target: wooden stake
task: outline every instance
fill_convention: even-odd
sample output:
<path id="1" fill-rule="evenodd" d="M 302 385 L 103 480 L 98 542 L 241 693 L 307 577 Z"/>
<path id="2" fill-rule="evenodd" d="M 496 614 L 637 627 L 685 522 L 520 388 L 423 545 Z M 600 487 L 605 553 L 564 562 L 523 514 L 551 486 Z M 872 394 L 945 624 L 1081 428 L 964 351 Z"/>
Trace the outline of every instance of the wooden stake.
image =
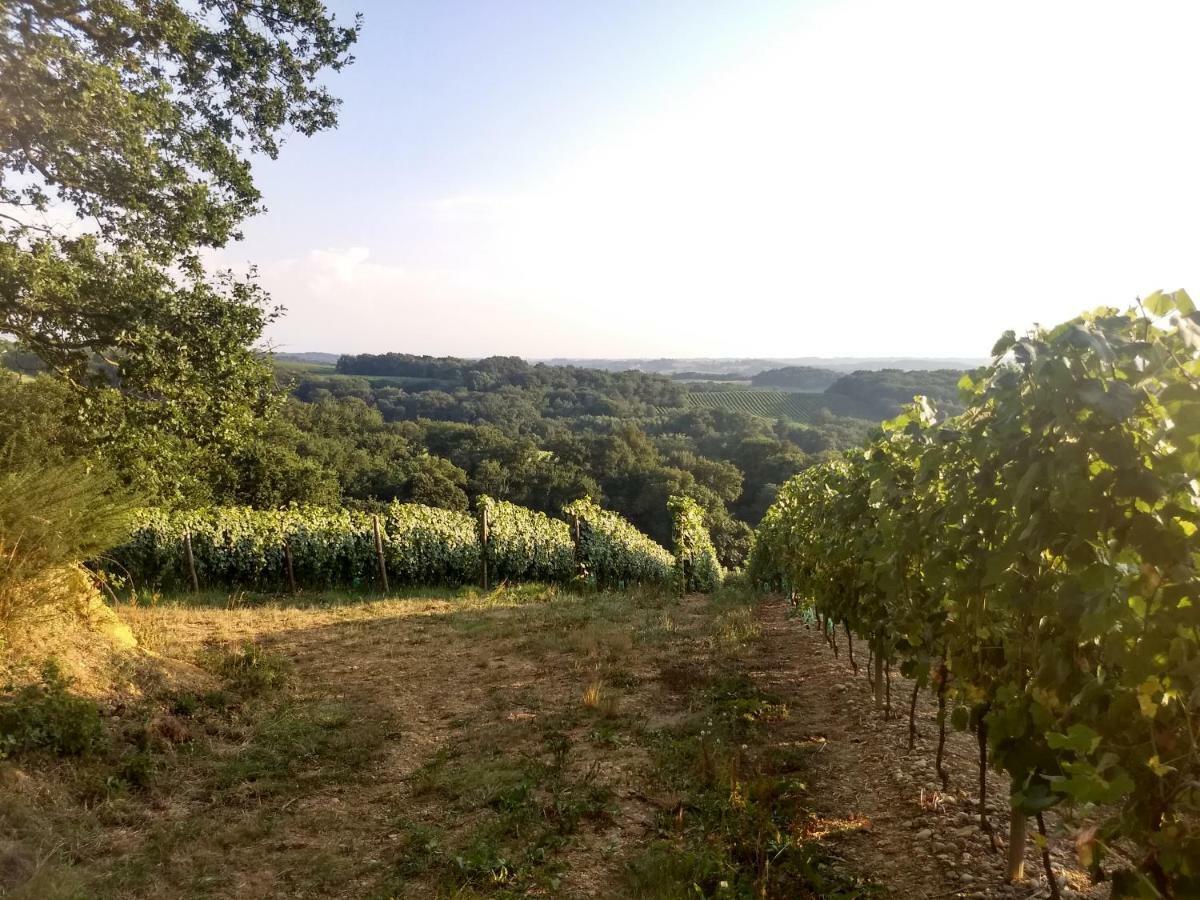
<path id="1" fill-rule="evenodd" d="M 1009 882 L 1018 882 L 1024 879 L 1024 855 L 1026 839 L 1026 816 L 1016 809 L 1012 809 L 1011 816 L 1008 855 L 1008 863 L 1007 874 Z"/>
<path id="2" fill-rule="evenodd" d="M 488 509 L 485 505 L 481 512 L 481 547 L 482 569 L 482 587 L 485 592 L 489 589 L 488 556 L 488 550 L 490 535 L 490 526 Z"/>
<path id="3" fill-rule="evenodd" d="M 293 559 L 289 543 L 285 537 L 284 542 L 285 572 L 290 593 L 294 594 L 298 592 L 294 574 Z"/>
<path id="4" fill-rule="evenodd" d="M 373 531 L 380 577 L 384 593 L 389 592 L 389 587 L 379 521 L 377 515 L 373 515 Z"/>
<path id="5" fill-rule="evenodd" d="M 185 556 L 191 580 L 193 593 L 199 593 L 199 586 L 190 534 L 190 529 L 185 528 L 184 535 L 184 540 Z"/>

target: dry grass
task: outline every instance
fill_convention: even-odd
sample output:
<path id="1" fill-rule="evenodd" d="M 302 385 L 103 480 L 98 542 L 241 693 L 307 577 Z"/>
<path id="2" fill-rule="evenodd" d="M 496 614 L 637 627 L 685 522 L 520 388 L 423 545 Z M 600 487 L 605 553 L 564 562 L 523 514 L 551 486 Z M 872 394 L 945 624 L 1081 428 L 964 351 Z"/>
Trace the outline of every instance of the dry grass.
<path id="1" fill-rule="evenodd" d="M 72 763 L 29 757 L 0 763 L 0 841 L 10 841 L 8 887 L 39 898 L 330 897 L 544 896 L 641 896 L 644 885 L 657 884 L 656 895 L 672 896 L 672 877 L 709 877 L 643 851 L 664 836 L 702 843 L 677 847 L 687 860 L 736 873 L 736 858 L 704 834 L 731 818 L 729 784 L 702 788 L 696 781 L 699 739 L 735 642 L 748 639 L 744 621 L 730 627 L 740 603 L 649 594 L 586 594 L 527 587 L 399 597 L 223 595 L 149 599 L 117 608 L 150 655 L 133 675 L 141 691 L 109 706 L 110 751 Z M 741 739 L 773 726 L 768 704 L 754 698 L 753 709 L 721 694 Z M 737 632 L 716 654 L 714 634 Z M 687 806 L 682 834 L 673 818 Z M 633 862 L 642 881 L 629 881 Z"/>
<path id="2" fill-rule="evenodd" d="M 112 654 L 131 647 L 131 635 L 102 603 L 94 578 L 82 563 L 118 542 L 126 532 L 131 501 L 115 487 L 113 480 L 80 462 L 63 466 L 11 470 L 0 475 L 0 674 L 4 681 L 22 681 L 50 657 L 57 657 L 66 670 L 98 690 L 112 685 L 102 674 L 112 666 Z"/>

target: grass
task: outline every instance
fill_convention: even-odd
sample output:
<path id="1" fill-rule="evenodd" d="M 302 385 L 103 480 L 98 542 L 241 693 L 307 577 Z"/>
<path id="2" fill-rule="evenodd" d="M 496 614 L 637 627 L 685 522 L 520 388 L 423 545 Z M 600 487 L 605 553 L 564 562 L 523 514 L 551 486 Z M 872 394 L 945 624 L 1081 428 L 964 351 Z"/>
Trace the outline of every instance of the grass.
<path id="1" fill-rule="evenodd" d="M 657 838 L 627 865 L 627 882 L 633 895 L 646 898 L 721 897 L 822 897 L 855 898 L 876 895 L 878 889 L 838 870 L 821 845 L 805 837 L 805 825 L 809 819 L 803 773 L 808 762 L 806 750 L 776 748 L 767 741 L 768 726 L 788 716 L 787 706 L 778 698 L 763 694 L 744 675 L 718 674 L 695 690 L 696 712 L 685 724 L 647 736 L 659 771 L 679 798 L 674 808 L 660 815 Z"/>
<path id="2" fill-rule="evenodd" d="M 184 667 L 141 679 L 141 696 L 104 709 L 105 749 L 73 762 L 35 752 L 0 765 L 0 864 L 7 839 L 20 848 L 25 896 L 118 898 L 281 896 L 446 897 L 595 896 L 860 896 L 853 880 L 834 875 L 820 848 L 803 837 L 806 745 L 779 745 L 772 734 L 793 714 L 783 699 L 759 693 L 743 673 L 759 635 L 748 594 L 735 584 L 710 598 L 678 598 L 660 592 L 576 593 L 536 586 L 372 597 L 166 597 L 120 608 L 137 635 Z"/>

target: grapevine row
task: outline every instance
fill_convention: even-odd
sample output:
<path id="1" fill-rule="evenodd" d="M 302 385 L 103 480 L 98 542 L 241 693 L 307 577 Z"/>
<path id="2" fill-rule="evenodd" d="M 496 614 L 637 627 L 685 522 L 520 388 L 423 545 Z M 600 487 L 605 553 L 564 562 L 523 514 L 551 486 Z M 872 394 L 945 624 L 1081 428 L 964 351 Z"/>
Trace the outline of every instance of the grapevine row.
<path id="1" fill-rule="evenodd" d="M 301 507 L 272 511 L 227 507 L 185 511 L 147 510 L 139 513 L 131 537 L 94 564 L 139 588 L 233 587 L 264 590 L 405 585 L 459 585 L 527 581 L 566 583 L 578 580 L 606 588 L 648 583 L 712 590 L 718 582 L 705 555 L 712 542 L 692 502 L 672 498 L 672 509 L 687 520 L 676 527 L 686 565 L 616 514 L 585 499 L 565 507 L 563 520 L 484 496 L 479 499 L 475 515 L 414 504 L 393 503 L 379 516 L 349 510 Z"/>
<path id="2" fill-rule="evenodd" d="M 1154 294 L 1126 314 L 1106 308 L 1019 340 L 1011 331 L 996 345 L 992 366 L 962 382 L 966 413 L 942 423 L 923 400 L 890 424 L 871 446 L 809 470 L 786 485 L 757 532 L 750 574 L 762 587 L 781 588 L 812 604 L 830 642 L 838 629 L 868 638 L 878 702 L 891 666 L 938 693 L 940 775 L 946 719 L 977 734 L 980 750 L 980 818 L 985 829 L 986 765 L 1012 776 L 1009 878 L 1021 878 L 1026 819 L 1056 807 L 1079 826 L 1075 841 L 1082 860 L 1098 879 L 1113 850 L 1134 862 L 1113 874 L 1113 896 L 1200 897 L 1200 480 L 1200 317 L 1183 291 Z"/>

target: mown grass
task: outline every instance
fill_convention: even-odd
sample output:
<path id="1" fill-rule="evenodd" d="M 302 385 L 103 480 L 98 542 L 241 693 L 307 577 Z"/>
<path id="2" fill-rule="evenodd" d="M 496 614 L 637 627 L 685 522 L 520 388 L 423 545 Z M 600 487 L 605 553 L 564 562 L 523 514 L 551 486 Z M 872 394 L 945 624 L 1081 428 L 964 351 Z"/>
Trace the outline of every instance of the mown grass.
<path id="1" fill-rule="evenodd" d="M 216 690 L 161 692 L 124 706 L 108 717 L 99 737 L 90 725 L 87 747 L 71 742 L 6 742 L 12 763 L 24 770 L 54 775 L 50 796 L 0 791 L 0 858 L 6 836 L 47 848 L 33 870 L 12 874 L 0 895 L 32 898 L 118 898 L 170 892 L 219 892 L 226 879 L 223 853 L 271 838 L 279 823 L 278 807 L 316 787 L 360 778 L 382 746 L 389 724 L 385 714 L 363 717 L 343 703 L 309 696 L 290 683 L 292 666 L 282 656 L 253 644 L 205 648 L 196 658 L 221 684 Z M 69 695 L 63 682 L 52 680 L 35 692 L 29 688 L 7 700 L 7 707 L 21 712 L 12 721 L 38 721 L 41 734 L 75 734 L 58 720 L 69 714 L 73 722 L 99 723 L 96 702 Z M 114 853 L 110 859 L 88 857 L 123 832 L 144 837 L 132 852 Z M 184 803 L 190 811 L 167 821 L 155 813 L 164 803 Z"/>
<path id="2" fill-rule="evenodd" d="M 749 593 L 736 583 L 711 598 L 679 598 L 661 592 L 579 594 L 539 585 L 373 599 L 343 593 L 312 602 L 285 597 L 257 603 L 184 595 L 130 610 L 133 628 L 199 665 L 210 681 L 195 686 L 167 683 L 104 719 L 109 742 L 103 751 L 69 762 L 45 755 L 16 760 L 26 768 L 48 767 L 54 794 L 0 791 L 0 858 L 10 836 L 38 849 L 37 871 L 22 889 L 28 897 L 324 896 L 467 897 L 567 896 L 577 892 L 630 897 L 855 897 L 869 890 L 835 871 L 804 832 L 807 747 L 780 746 L 771 733 L 793 713 L 782 699 L 762 694 L 743 674 L 758 634 Z M 417 724 L 399 720 L 387 699 L 342 681 L 356 678 L 346 654 L 363 666 L 389 667 L 403 646 L 398 678 L 372 682 L 401 687 L 441 653 L 463 663 L 445 683 L 425 679 L 420 712 L 442 737 L 424 742 Z M 424 748 L 400 778 L 388 767 L 415 747 Z M 314 797 L 346 809 L 310 807 Z M 351 804 L 376 802 L 369 816 Z"/>
<path id="3" fill-rule="evenodd" d="M 760 692 L 749 679 L 739 674 L 720 672 L 703 682 L 692 677 L 694 713 L 683 725 L 646 735 L 660 776 L 679 799 L 673 809 L 660 814 L 657 837 L 628 865 L 627 882 L 632 896 L 654 898 L 717 897 L 742 898 L 858 898 L 878 895 L 878 888 L 836 869 L 819 842 L 804 837 L 809 817 L 804 777 L 810 748 L 778 747 L 769 742 L 770 725 L 791 714 L 782 699 Z"/>

